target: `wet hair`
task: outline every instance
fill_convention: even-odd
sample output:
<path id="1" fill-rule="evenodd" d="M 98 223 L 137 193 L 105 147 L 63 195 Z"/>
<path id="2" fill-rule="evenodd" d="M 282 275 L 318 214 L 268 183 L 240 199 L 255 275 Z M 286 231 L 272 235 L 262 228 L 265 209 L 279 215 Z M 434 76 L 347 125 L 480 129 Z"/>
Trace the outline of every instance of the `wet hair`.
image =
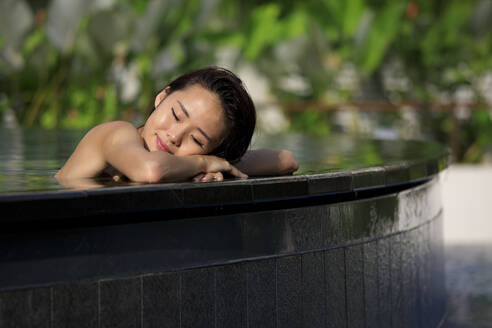
<path id="1" fill-rule="evenodd" d="M 193 71 L 180 76 L 171 82 L 168 86 L 168 95 L 177 90 L 182 90 L 194 85 L 199 85 L 218 96 L 225 114 L 227 130 L 222 142 L 209 154 L 224 158 L 232 163 L 238 161 L 248 149 L 256 124 L 256 113 L 254 104 L 251 98 L 247 92 L 242 82 L 235 74 L 228 70 L 220 67 L 211 66 Z"/>

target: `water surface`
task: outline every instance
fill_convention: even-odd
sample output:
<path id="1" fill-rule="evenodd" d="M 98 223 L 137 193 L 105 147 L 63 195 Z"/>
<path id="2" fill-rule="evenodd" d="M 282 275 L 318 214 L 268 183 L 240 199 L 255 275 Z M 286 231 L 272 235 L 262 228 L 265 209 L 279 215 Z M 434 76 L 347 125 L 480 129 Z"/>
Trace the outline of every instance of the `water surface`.
<path id="1" fill-rule="evenodd" d="M 323 137 L 310 136 L 299 134 L 285 134 L 283 135 L 256 135 L 252 143 L 252 148 L 278 148 L 291 150 L 296 156 L 300 164 L 299 171 L 295 174 L 307 174 L 339 171 L 404 162 L 433 157 L 442 155 L 445 150 L 439 145 L 414 141 L 377 140 L 371 139 L 361 139 L 338 135 Z M 71 154 L 86 131 L 77 131 L 65 130 L 49 131 L 37 129 L 10 129 L 2 128 L 0 132 L 0 193 L 11 193 L 56 190 L 64 189 L 53 176 Z"/>

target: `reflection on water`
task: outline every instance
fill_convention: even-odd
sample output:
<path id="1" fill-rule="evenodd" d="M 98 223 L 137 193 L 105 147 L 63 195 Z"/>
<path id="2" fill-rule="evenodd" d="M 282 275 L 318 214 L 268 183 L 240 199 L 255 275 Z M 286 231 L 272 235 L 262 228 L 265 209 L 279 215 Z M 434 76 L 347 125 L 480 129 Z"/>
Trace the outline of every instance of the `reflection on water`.
<path id="1" fill-rule="evenodd" d="M 34 129 L 11 129 L 1 128 L 0 133 L 0 192 L 10 192 L 43 190 L 64 189 L 53 177 L 56 172 L 73 150 L 77 143 L 83 135 L 85 131 L 49 131 Z"/>
<path id="2" fill-rule="evenodd" d="M 294 152 L 300 164 L 300 170 L 295 174 L 321 173 L 365 167 L 431 157 L 442 155 L 443 148 L 434 144 L 417 142 L 380 140 L 357 139 L 345 136 L 331 136 L 323 138 L 298 134 L 287 134 L 271 136 L 255 136 L 253 141 L 252 148 L 277 148 L 288 149 Z M 50 131 L 30 129 L 5 129 L 0 129 L 0 193 L 65 189 L 52 177 L 70 155 L 86 131 Z"/>
<path id="3" fill-rule="evenodd" d="M 294 152 L 300 164 L 299 171 L 295 174 L 311 174 L 354 169 L 395 163 L 405 161 L 412 161 L 418 159 L 429 158 L 442 155 L 446 151 L 442 146 L 432 143 L 424 143 L 420 141 L 378 140 L 370 139 L 360 139 L 347 136 L 335 135 L 324 137 L 320 137 L 297 134 L 288 134 L 279 136 L 256 137 L 253 141 L 253 148 L 286 148 Z"/>

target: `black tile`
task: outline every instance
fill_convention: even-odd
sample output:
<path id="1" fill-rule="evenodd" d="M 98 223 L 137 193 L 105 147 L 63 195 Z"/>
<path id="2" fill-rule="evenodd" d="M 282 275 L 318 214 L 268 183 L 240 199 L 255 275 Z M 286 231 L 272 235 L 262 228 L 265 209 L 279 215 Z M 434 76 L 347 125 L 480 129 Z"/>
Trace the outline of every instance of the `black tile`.
<path id="1" fill-rule="evenodd" d="M 401 235 L 394 235 L 389 238 L 391 245 L 390 252 L 391 250 L 390 262 L 391 260 L 391 302 L 392 324 L 393 327 L 402 327 L 404 324 L 403 320 L 404 316 L 403 308 L 404 304 L 402 288 L 402 275 L 401 271 L 402 263 L 400 236 Z"/>
<path id="2" fill-rule="evenodd" d="M 352 176 L 350 172 L 336 172 L 338 173 L 315 174 L 311 175 L 307 175 L 308 180 L 308 184 L 309 194 L 322 194 L 327 193 L 348 191 L 352 190 Z"/>
<path id="3" fill-rule="evenodd" d="M 322 220 L 322 230 L 324 238 L 324 247 L 327 248 L 335 247 L 346 243 L 353 237 L 350 235 L 352 223 L 354 219 L 354 211 L 355 207 L 353 202 L 349 203 L 343 203 L 329 206 L 328 210 L 329 212 L 328 218 Z"/>
<path id="4" fill-rule="evenodd" d="M 150 275 L 142 277 L 143 307 L 142 316 L 143 314 L 143 327 L 180 327 L 180 277 L 178 273 L 165 273 L 161 274 Z"/>
<path id="5" fill-rule="evenodd" d="M 431 327 L 429 318 L 432 317 L 431 272 L 431 261 L 429 231 L 429 224 L 424 224 L 417 229 L 419 232 L 420 238 L 418 245 L 420 257 L 420 261 L 418 269 L 419 285 L 419 307 L 421 327 L 428 328 L 426 327 Z"/>
<path id="6" fill-rule="evenodd" d="M 306 207 L 287 210 L 284 212 L 285 216 L 287 232 L 291 234 L 290 239 L 293 244 L 293 249 L 297 252 L 318 249 L 322 248 L 322 237 L 321 222 L 323 217 L 327 215 L 327 206 L 316 206 L 314 207 Z M 290 236 L 285 236 L 287 241 Z"/>
<path id="7" fill-rule="evenodd" d="M 183 192 L 180 184 L 174 185 L 153 185 L 138 187 L 124 187 L 104 189 L 87 190 L 88 197 L 87 202 L 87 213 L 92 215 L 99 214 L 130 212 L 134 212 L 144 210 L 146 211 L 153 210 L 179 207 L 184 205 Z"/>
<path id="8" fill-rule="evenodd" d="M 418 229 L 414 229 L 409 232 L 410 245 L 409 245 L 411 256 L 411 273 L 412 273 L 410 282 L 411 286 L 410 291 L 410 314 L 411 318 L 410 323 L 411 326 L 416 327 L 420 326 L 421 321 L 419 300 L 420 290 L 418 272 L 419 268 L 421 264 L 419 244 L 420 240 L 420 232 Z"/>
<path id="9" fill-rule="evenodd" d="M 398 201 L 396 196 L 392 195 L 386 195 L 357 202 L 353 202 L 354 206 L 354 214 L 350 230 L 350 234 L 351 240 L 370 240 L 378 237 L 383 236 L 395 231 L 397 226 Z"/>
<path id="10" fill-rule="evenodd" d="M 385 174 L 386 174 L 385 170 L 381 167 L 375 167 L 371 168 L 367 168 L 359 169 L 352 171 L 352 185 L 353 189 L 362 189 L 369 188 L 386 185 L 386 179 Z"/>
<path id="11" fill-rule="evenodd" d="M 210 328 L 215 327 L 215 300 L 214 296 L 215 290 L 215 276 L 214 269 L 204 268 L 205 269 L 200 269 L 185 271 L 181 273 L 182 285 L 181 293 L 182 297 L 181 306 L 181 328 L 197 328 L 201 327 L 206 328 Z"/>
<path id="12" fill-rule="evenodd" d="M 325 268 L 326 298 L 326 319 L 327 327 L 334 328 L 343 327 L 347 327 L 346 294 L 345 255 L 343 248 L 337 248 L 325 252 L 324 264 Z"/>
<path id="13" fill-rule="evenodd" d="M 411 163 L 408 168 L 408 172 L 409 180 L 417 180 L 425 178 L 428 176 L 427 167 L 427 163 L 425 162 L 414 162 L 416 163 Z"/>
<path id="14" fill-rule="evenodd" d="M 363 246 L 359 244 L 345 248 L 346 270 L 347 306 L 347 328 L 356 327 L 364 327 L 365 323 L 364 285 L 363 278 L 364 273 L 363 268 Z"/>
<path id="15" fill-rule="evenodd" d="M 435 217 L 441 209 L 441 193 L 439 183 L 436 178 L 417 187 L 403 191 L 398 194 L 398 208 L 399 218 L 398 231 L 408 230 L 414 228 L 423 223 Z"/>
<path id="16" fill-rule="evenodd" d="M 235 327 L 242 328 L 246 327 L 247 323 L 246 312 L 247 314 L 246 285 L 246 276 L 244 264 L 234 264 L 218 267 L 216 269 L 216 328 L 225 327 Z"/>
<path id="17" fill-rule="evenodd" d="M 0 327 L 5 328 L 34 328 L 51 327 L 50 315 L 51 309 L 51 293 L 49 288 L 36 288 L 19 291 L 4 292 L 0 293 Z"/>
<path id="18" fill-rule="evenodd" d="M 250 256 L 272 255 L 282 253 L 293 253 L 306 250 L 318 249 L 323 247 L 321 224 L 322 217 L 326 216 L 327 210 L 325 206 L 314 206 L 264 212 L 253 213 L 243 216 L 243 256 Z"/>
<path id="19" fill-rule="evenodd" d="M 436 326 L 438 324 L 440 317 L 439 312 L 440 296 L 439 289 L 440 279 L 442 279 L 439 274 L 439 267 L 438 244 L 439 237 L 438 235 L 436 223 L 436 219 L 434 219 L 429 222 L 429 247 L 430 255 L 429 253 L 430 261 L 430 303 L 431 303 L 430 320 L 432 326 Z"/>
<path id="20" fill-rule="evenodd" d="M 374 327 L 381 328 L 380 319 L 379 299 L 378 290 L 379 283 L 378 276 L 378 251 L 377 242 L 375 241 L 363 244 L 364 264 L 363 266 L 364 270 L 364 290 L 365 304 L 366 326 L 367 328 Z"/>
<path id="21" fill-rule="evenodd" d="M 436 261 L 437 289 L 436 288 L 437 296 L 437 311 L 439 314 L 439 321 L 443 317 L 445 313 L 446 301 L 446 296 L 445 277 L 444 266 L 445 262 L 444 253 L 443 226 L 443 216 L 442 211 L 436 218 L 434 222 L 434 235 L 436 239 L 436 258 L 435 256 Z"/>
<path id="22" fill-rule="evenodd" d="M 410 179 L 410 173 L 408 165 L 408 163 L 397 163 L 399 164 L 385 165 L 384 167 L 386 174 L 386 184 L 388 185 L 392 185 L 404 183 L 409 181 Z"/>
<path id="23" fill-rule="evenodd" d="M 300 328 L 303 327 L 302 313 L 301 276 L 301 256 L 295 256 L 293 257 L 288 257 L 277 259 L 277 327 L 289 328 L 296 327 Z"/>
<path id="24" fill-rule="evenodd" d="M 85 282 L 81 283 L 77 283 L 64 285 L 60 285 L 53 287 L 53 327 L 79 328 L 80 327 L 89 328 L 98 326 L 98 286 L 97 282 Z"/>
<path id="25" fill-rule="evenodd" d="M 247 281 L 248 323 L 247 327 L 276 327 L 276 264 L 275 260 L 266 260 L 262 261 L 257 261 L 246 263 L 247 277 Z"/>
<path id="26" fill-rule="evenodd" d="M 416 327 L 418 322 L 414 312 L 416 308 L 416 290 L 414 275 L 415 275 L 413 262 L 415 261 L 415 256 L 412 244 L 412 231 L 408 231 L 401 234 L 400 237 L 402 253 L 401 258 L 402 267 L 401 268 L 402 280 L 401 284 L 402 288 L 402 294 L 403 304 L 402 308 L 403 312 L 403 316 L 402 327 Z"/>
<path id="27" fill-rule="evenodd" d="M 377 249 L 378 255 L 377 259 L 378 273 L 378 287 L 379 307 L 380 327 L 384 328 L 386 327 L 390 328 L 392 319 L 392 308 L 391 273 L 391 246 L 392 238 L 386 238 L 377 240 Z"/>
<path id="28" fill-rule="evenodd" d="M 438 173 L 439 173 L 438 160 L 438 158 L 433 158 L 435 159 L 429 159 L 426 161 L 427 171 L 428 176 L 434 175 Z"/>
<path id="29" fill-rule="evenodd" d="M 277 211 L 272 211 L 249 213 L 243 217 L 243 253 L 247 256 L 254 256 L 271 255 L 294 250 L 288 246 L 291 245 L 286 237 L 288 233 L 288 226 L 285 217 L 285 210 L 275 210 Z"/>
<path id="30" fill-rule="evenodd" d="M 292 197 L 304 196 L 308 194 L 308 185 L 307 178 L 302 176 L 291 176 L 289 177 L 285 177 L 262 179 L 252 179 L 251 181 L 253 189 L 253 198 L 255 201 L 259 201 L 275 199 L 282 199 Z"/>
<path id="31" fill-rule="evenodd" d="M 133 278 L 129 279 L 107 280 L 99 282 L 100 294 L 100 311 L 99 316 L 100 327 L 129 327 L 127 328 L 141 327 L 141 316 L 142 312 L 141 305 L 141 278 Z"/>
<path id="32" fill-rule="evenodd" d="M 250 181 L 226 181 L 224 182 L 196 183 L 184 185 L 183 189 L 184 193 L 184 201 L 187 206 L 215 204 L 240 203 L 248 202 L 249 203 L 253 200 L 252 193 L 252 187 Z"/>
<path id="33" fill-rule="evenodd" d="M 41 192 L 25 194 L 9 195 L 1 195 L 0 210 L 5 214 L 0 218 L 0 222 L 5 223 L 10 223 L 29 222 L 58 220 L 66 218 L 83 217 L 86 211 L 86 207 L 87 195 L 85 191 L 64 191 L 62 192 Z"/>
<path id="34" fill-rule="evenodd" d="M 398 225 L 397 217 L 398 209 L 398 202 L 396 196 L 390 195 L 365 200 L 343 203 L 330 206 L 329 219 L 322 221 L 322 228 L 325 242 L 324 243 L 327 248 L 365 240 L 371 240 L 395 231 Z"/>
<path id="35" fill-rule="evenodd" d="M 323 252 L 316 252 L 302 255 L 302 297 L 303 301 L 302 308 L 303 323 L 305 327 L 311 327 L 315 328 L 320 327 L 324 328 L 326 324 L 325 309 L 325 293 L 324 278 L 325 280 L 323 257 Z"/>

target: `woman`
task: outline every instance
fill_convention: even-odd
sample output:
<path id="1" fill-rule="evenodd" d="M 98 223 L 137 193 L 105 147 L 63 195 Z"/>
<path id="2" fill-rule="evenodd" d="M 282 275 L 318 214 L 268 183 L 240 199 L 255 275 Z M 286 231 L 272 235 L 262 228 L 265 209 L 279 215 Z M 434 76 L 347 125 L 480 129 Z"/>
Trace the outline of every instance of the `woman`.
<path id="1" fill-rule="evenodd" d="M 275 175 L 292 173 L 299 167 L 291 151 L 265 149 L 246 152 L 254 131 L 256 119 L 254 104 L 243 86 L 241 80 L 228 70 L 216 67 L 208 67 L 178 77 L 156 96 L 154 109 L 143 126 L 137 129 L 129 123 L 121 121 L 108 122 L 94 127 L 82 139 L 71 156 L 55 176 L 59 180 L 96 177 L 106 173 L 116 178 L 124 176 L 133 181 L 142 182 L 166 182 L 190 180 L 199 181 L 222 181 L 225 173 L 237 178 L 245 178 L 249 175 Z"/>

